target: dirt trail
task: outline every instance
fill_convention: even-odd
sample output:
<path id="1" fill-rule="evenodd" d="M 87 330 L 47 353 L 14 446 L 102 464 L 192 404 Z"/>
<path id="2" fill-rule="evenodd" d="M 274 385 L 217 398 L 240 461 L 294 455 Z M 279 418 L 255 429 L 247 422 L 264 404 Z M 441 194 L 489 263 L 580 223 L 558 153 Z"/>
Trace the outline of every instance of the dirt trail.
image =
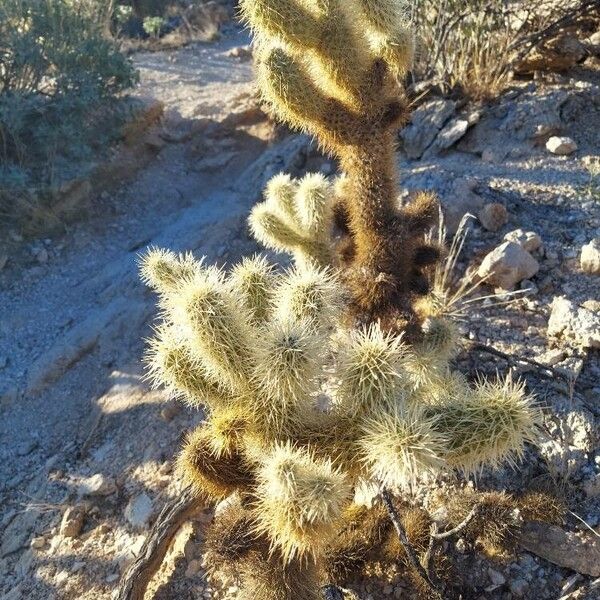
<path id="1" fill-rule="evenodd" d="M 161 394 L 151 394 L 140 376 L 144 337 L 150 333 L 154 299 L 139 282 L 135 256 L 149 244 L 196 252 L 212 261 L 230 261 L 253 245 L 246 236 L 245 217 L 269 176 L 292 165 L 307 152 L 308 142 L 299 136 L 273 143 L 272 128 L 255 104 L 251 64 L 228 54 L 231 49 L 249 42 L 244 34 L 232 30 L 216 43 L 191 45 L 176 51 L 138 54 L 134 59 L 141 72 L 141 84 L 135 95 L 158 99 L 166 105 L 164 121 L 157 131 L 160 152 L 154 162 L 114 195 L 102 197 L 91 218 L 72 227 L 62 239 L 45 241 L 49 261 L 19 269 L 7 267 L 0 274 L 0 505 L 2 509 L 0 533 L 0 593 L 16 589 L 14 598 L 50 598 L 56 567 L 23 587 L 18 583 L 28 571 L 33 551 L 23 552 L 32 536 L 43 533 L 59 514 L 60 505 L 77 493 L 77 480 L 87 473 L 103 471 L 106 449 L 85 462 L 96 440 L 128 440 L 126 450 L 116 452 L 122 461 L 110 456 L 107 477 L 125 480 L 128 467 L 154 455 L 153 443 L 163 435 L 160 453 L 170 458 L 185 423 L 165 434 L 167 420 L 156 418 L 161 406 L 148 413 L 156 426 L 152 435 L 138 435 L 149 423 L 142 405 L 164 400 Z M 44 503 L 46 509 L 22 511 L 24 503 Z M 102 592 L 92 586 L 89 597 L 102 598 Z M 58 597 L 71 597 L 66 589 Z"/>

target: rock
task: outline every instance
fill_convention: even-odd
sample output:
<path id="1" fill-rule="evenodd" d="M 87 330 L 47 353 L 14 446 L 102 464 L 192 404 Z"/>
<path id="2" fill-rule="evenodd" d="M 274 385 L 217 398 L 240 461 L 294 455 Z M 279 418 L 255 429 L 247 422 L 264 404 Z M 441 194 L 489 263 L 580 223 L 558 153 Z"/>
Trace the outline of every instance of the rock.
<path id="1" fill-rule="evenodd" d="M 247 45 L 235 47 L 226 52 L 226 56 L 239 59 L 241 61 L 248 61 L 252 59 L 253 54 L 251 46 Z"/>
<path id="2" fill-rule="evenodd" d="M 496 588 L 506 583 L 506 578 L 499 572 L 489 567 L 488 572 L 489 579 Z"/>
<path id="3" fill-rule="evenodd" d="M 81 496 L 88 496 L 92 497 L 97 496 L 107 496 L 116 492 L 117 488 L 113 479 L 102 474 L 98 473 L 90 477 L 82 479 L 77 490 Z"/>
<path id="4" fill-rule="evenodd" d="M 467 214 L 477 215 L 484 205 L 484 199 L 475 192 L 478 183 L 475 179 L 469 178 L 459 178 L 454 183 L 451 192 L 442 198 L 442 203 L 445 227 L 448 233 L 452 235 L 456 232 L 463 217 Z"/>
<path id="5" fill-rule="evenodd" d="M 477 216 L 483 227 L 487 230 L 492 232 L 496 232 L 508 222 L 508 212 L 504 205 L 499 203 L 488 203 L 479 212 Z"/>
<path id="6" fill-rule="evenodd" d="M 559 527 L 538 522 L 528 522 L 523 525 L 520 537 L 520 544 L 527 550 L 556 565 L 573 570 L 577 572 L 595 577 L 600 577 L 600 539 L 595 532 L 576 532 L 566 531 Z"/>
<path id="7" fill-rule="evenodd" d="M 45 546 L 47 541 L 45 537 L 43 536 L 39 536 L 31 539 L 30 546 L 32 548 L 37 549 L 41 549 Z"/>
<path id="8" fill-rule="evenodd" d="M 592 275 L 600 275 L 600 237 L 594 239 L 582 247 L 580 262 L 582 270 L 586 273 Z"/>
<path id="9" fill-rule="evenodd" d="M 131 525 L 136 528 L 141 529 L 145 528 L 148 523 L 153 512 L 153 504 L 151 498 L 145 493 L 143 493 L 130 499 L 125 509 L 124 513 L 126 518 Z"/>
<path id="10" fill-rule="evenodd" d="M 542 239 L 536 232 L 526 232 L 522 229 L 518 229 L 508 233 L 504 236 L 504 240 L 516 243 L 526 251 L 532 253 L 538 250 L 542 247 Z"/>
<path id="11" fill-rule="evenodd" d="M 162 418 L 166 421 L 169 422 L 182 411 L 182 407 L 180 403 L 175 401 L 170 401 L 162 408 L 160 413 Z"/>
<path id="12" fill-rule="evenodd" d="M 586 45 L 579 40 L 576 36 L 570 33 L 566 33 L 555 38 L 543 44 L 540 44 L 520 62 L 515 65 L 515 72 L 520 75 L 534 73 L 537 71 L 544 71 L 562 72 L 571 68 L 583 60 L 587 56 L 588 52 Z"/>
<path id="13" fill-rule="evenodd" d="M 432 143 L 440 130 L 455 111 L 456 103 L 450 100 L 435 99 L 425 103 L 415 110 L 412 114 L 410 124 L 401 131 L 400 136 L 403 141 L 405 154 L 412 159 L 417 159 L 421 157 L 425 151 Z"/>
<path id="14" fill-rule="evenodd" d="M 446 150 L 458 142 L 467 132 L 469 128 L 478 122 L 481 116 L 481 111 L 473 111 L 468 114 L 453 118 L 446 123 L 436 136 L 435 140 L 428 149 L 424 152 L 423 156 L 426 157 L 437 154 L 442 151 Z"/>
<path id="15" fill-rule="evenodd" d="M 36 253 L 36 259 L 38 263 L 42 264 L 46 264 L 48 262 L 49 254 L 48 256 L 48 252 L 45 248 L 41 247 Z"/>
<path id="16" fill-rule="evenodd" d="M 518 578 L 510 580 L 509 585 L 510 589 L 513 595 L 519 598 L 524 597 L 528 589 L 529 585 L 525 579 L 521 578 Z"/>
<path id="17" fill-rule="evenodd" d="M 0 253 L 0 271 L 5 267 L 8 261 L 8 255 L 4 253 Z"/>
<path id="18" fill-rule="evenodd" d="M 574 140 L 568 137 L 551 136 L 548 140 L 546 144 L 547 150 L 553 154 L 558 155 L 569 155 L 576 151 L 578 147 Z"/>
<path id="19" fill-rule="evenodd" d="M 529 279 L 537 273 L 539 269 L 539 264 L 532 256 L 517 244 L 513 242 L 505 242 L 485 257 L 478 270 L 478 275 L 488 284 L 499 287 L 505 290 L 513 290 L 516 284 L 525 279 Z"/>
<path id="20" fill-rule="evenodd" d="M 600 474 L 596 474 L 590 479 L 588 479 L 583 482 L 583 490 L 588 498 L 594 499 L 600 497 Z"/>
<path id="21" fill-rule="evenodd" d="M 548 324 L 547 335 L 551 337 L 564 338 L 583 348 L 600 348 L 600 314 L 591 311 L 583 307 L 578 307 L 564 296 L 558 296 L 553 299 L 551 306 L 551 312 Z"/>
<path id="22" fill-rule="evenodd" d="M 84 507 L 80 506 L 74 506 L 72 507 L 68 507 L 65 511 L 62 518 L 59 531 L 63 537 L 73 538 L 78 536 L 82 530 L 86 512 Z"/>

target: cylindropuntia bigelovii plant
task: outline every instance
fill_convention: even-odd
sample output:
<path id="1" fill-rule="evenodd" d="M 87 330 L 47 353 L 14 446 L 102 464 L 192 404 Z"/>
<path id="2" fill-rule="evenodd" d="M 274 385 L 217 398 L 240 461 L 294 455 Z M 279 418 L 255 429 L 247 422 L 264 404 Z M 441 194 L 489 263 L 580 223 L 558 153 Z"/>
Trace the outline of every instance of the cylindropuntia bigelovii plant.
<path id="1" fill-rule="evenodd" d="M 407 114 L 407 105 L 399 79 L 410 67 L 414 51 L 413 36 L 400 0 L 241 0 L 242 14 L 254 33 L 260 89 L 264 98 L 278 116 L 291 126 L 314 135 L 325 150 L 337 156 L 345 177 L 338 190 L 335 214 L 345 236 L 339 254 L 344 279 L 352 295 L 352 310 L 361 322 L 380 320 L 384 329 L 403 330 L 408 334 L 418 332 L 418 321 L 413 308 L 414 299 L 428 291 L 428 281 L 424 273 L 439 257 L 439 247 L 424 242 L 423 236 L 438 217 L 438 202 L 432 194 L 421 193 L 404 209 L 398 208 L 394 133 Z M 291 226 L 278 226 L 285 218 L 277 221 L 265 206 L 255 210 L 253 223 L 258 232 L 272 233 L 281 248 L 305 247 Z M 291 196 L 289 180 L 284 177 L 273 181 L 266 205 L 278 194 L 287 198 L 278 206 L 287 205 Z M 308 254 L 321 256 L 320 252 L 309 250 Z M 272 237 L 259 235 L 261 241 Z"/>
<path id="2" fill-rule="evenodd" d="M 364 514 L 354 501 L 357 491 L 369 486 L 402 491 L 423 478 L 453 468 L 468 474 L 518 458 L 537 432 L 537 411 L 519 383 L 481 381 L 472 386 L 449 366 L 457 337 L 455 328 L 437 311 L 415 310 L 415 299 L 427 292 L 427 269 L 436 262 L 440 250 L 422 237 L 439 213 L 434 197 L 422 193 L 405 209 L 397 208 L 392 132 L 406 111 L 397 77 L 407 70 L 412 54 L 412 37 L 395 0 L 241 0 L 243 13 L 254 29 L 262 93 L 284 121 L 315 134 L 323 147 L 339 156 L 344 174 L 333 183 L 320 175 L 308 175 L 298 181 L 279 174 L 267 186 L 264 202 L 253 209 L 249 223 L 256 238 L 269 248 L 290 253 L 295 264 L 286 271 L 278 270 L 261 257 L 246 258 L 228 273 L 183 255 L 152 249 L 141 258 L 143 279 L 158 292 L 162 318 L 147 355 L 150 376 L 193 407 L 204 406 L 207 420 L 188 435 L 178 462 L 183 479 L 211 503 L 223 502 L 207 538 L 208 568 L 215 577 L 235 575 L 240 581 L 240 598 L 263 600 L 313 600 L 328 577 L 338 583 L 371 560 L 395 560 L 410 567 L 410 560 L 389 540 L 392 526 L 382 519 L 380 504 Z M 411 525 L 417 549 L 428 522 L 408 511 L 403 517 Z M 345 236 L 335 257 L 331 230 L 334 219 Z"/>

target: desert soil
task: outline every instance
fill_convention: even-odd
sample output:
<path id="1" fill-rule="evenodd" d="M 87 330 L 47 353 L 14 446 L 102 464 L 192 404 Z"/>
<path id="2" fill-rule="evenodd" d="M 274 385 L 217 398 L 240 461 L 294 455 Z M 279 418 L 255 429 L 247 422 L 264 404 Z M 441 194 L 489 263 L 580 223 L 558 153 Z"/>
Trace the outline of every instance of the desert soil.
<path id="1" fill-rule="evenodd" d="M 155 297 L 139 282 L 135 256 L 149 245 L 189 250 L 211 262 L 230 263 L 258 249 L 247 233 L 246 217 L 268 178 L 282 170 L 297 175 L 309 170 L 335 171 L 334 162 L 320 155 L 307 138 L 274 127 L 255 101 L 252 63 L 239 48 L 249 43 L 246 34 L 230 26 L 217 42 L 134 56 L 142 78 L 135 95 L 160 100 L 166 107 L 162 123 L 153 131 L 156 159 L 113 194 L 100 195 L 87 217 L 56 237 L 25 242 L 0 272 L 0 597 L 4 600 L 86 600 L 110 598 L 122 573 L 134 557 L 164 502 L 180 491 L 171 467 L 183 434 L 203 416 L 182 407 L 144 381 L 142 355 L 155 315 Z M 455 147 L 412 161 L 399 153 L 404 197 L 419 188 L 436 189 L 452 216 L 497 202 L 507 208 L 507 221 L 491 232 L 473 218 L 465 254 L 477 263 L 517 227 L 539 234 L 543 245 L 532 253 L 541 268 L 521 286 L 526 293 L 509 304 L 479 303 L 461 321 L 466 348 L 457 358 L 457 366 L 470 374 L 514 371 L 524 377 L 545 408 L 547 438 L 539 449 L 531 449 L 518 469 L 483 474 L 477 485 L 521 490 L 535 483 L 561 491 L 576 517 L 569 518 L 568 529 L 600 532 L 600 365 L 596 343 L 547 334 L 553 299 L 562 296 L 589 313 L 590 337 L 599 340 L 600 278 L 582 272 L 579 261 L 582 246 L 600 235 L 600 195 L 585 165 L 600 154 L 600 94 L 597 74 L 581 72 L 549 82 L 522 83 L 494 105 L 481 107 L 481 120 Z M 497 564 L 475 557 L 466 561 L 465 596 L 485 598 L 600 598 L 600 580 L 555 565 L 524 550 L 507 563 Z M 201 520 L 182 531 L 153 590 L 158 598 L 213 598 L 201 566 Z M 537 125 L 543 126 L 549 113 L 580 148 L 571 156 L 555 156 L 534 140 Z M 401 582 L 361 585 L 363 598 L 409 597 Z M 524 363 L 510 364 L 495 355 L 467 349 L 474 342 L 552 366 L 552 372 Z"/>

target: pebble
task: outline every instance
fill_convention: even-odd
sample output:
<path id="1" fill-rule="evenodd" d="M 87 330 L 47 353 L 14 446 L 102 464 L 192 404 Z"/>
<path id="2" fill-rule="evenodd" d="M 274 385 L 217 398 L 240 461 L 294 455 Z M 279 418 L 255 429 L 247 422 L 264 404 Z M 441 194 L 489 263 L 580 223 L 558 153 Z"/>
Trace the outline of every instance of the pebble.
<path id="1" fill-rule="evenodd" d="M 68 507 L 65 511 L 62 518 L 59 531 L 62 536 L 70 538 L 73 538 L 78 536 L 82 530 L 86 512 L 84 507 L 80 506 L 74 506 L 72 507 Z"/>
<path id="2" fill-rule="evenodd" d="M 151 499 L 145 492 L 130 499 L 125 509 L 125 517 L 132 526 L 139 529 L 145 528 L 148 523 L 153 512 L 153 504 Z"/>
<path id="3" fill-rule="evenodd" d="M 519 598 L 524 597 L 526 593 L 529 586 L 528 582 L 522 578 L 517 578 L 511 580 L 509 584 L 510 589 L 513 595 Z"/>
<path id="4" fill-rule="evenodd" d="M 174 401 L 170 401 L 162 408 L 160 413 L 162 418 L 166 421 L 169 422 L 182 411 L 182 407 L 180 403 Z"/>
<path id="5" fill-rule="evenodd" d="M 47 540 L 44 536 L 39 536 L 31 539 L 30 546 L 30 547 L 35 549 L 39 549 L 43 548 L 46 544 Z"/>
<path id="6" fill-rule="evenodd" d="M 98 473 L 90 477 L 82 479 L 77 490 L 81 496 L 107 496 L 116 492 L 117 488 L 114 480 L 100 473 Z"/>
<path id="7" fill-rule="evenodd" d="M 542 246 L 542 239 L 538 234 L 532 231 L 526 231 L 522 229 L 517 229 L 508 233 L 504 236 L 504 240 L 507 241 L 513 242 L 519 245 L 525 250 L 531 253 L 539 250 Z"/>
<path id="8" fill-rule="evenodd" d="M 578 147 L 575 141 L 569 137 L 553 136 L 548 139 L 546 146 L 547 150 L 553 154 L 558 155 L 569 155 L 576 151 Z"/>
<path id="9" fill-rule="evenodd" d="M 580 262 L 582 270 L 586 273 L 592 275 L 600 275 L 600 238 L 595 238 L 588 244 L 583 246 L 581 251 Z"/>
<path id="10" fill-rule="evenodd" d="M 489 568 L 488 573 L 490 580 L 494 586 L 500 586 L 506 584 L 506 578 L 499 572 L 493 569 Z"/>
<path id="11" fill-rule="evenodd" d="M 495 232 L 502 228 L 508 221 L 508 212 L 504 205 L 499 203 L 488 203 L 478 212 L 478 218 L 484 228 L 489 231 Z"/>

